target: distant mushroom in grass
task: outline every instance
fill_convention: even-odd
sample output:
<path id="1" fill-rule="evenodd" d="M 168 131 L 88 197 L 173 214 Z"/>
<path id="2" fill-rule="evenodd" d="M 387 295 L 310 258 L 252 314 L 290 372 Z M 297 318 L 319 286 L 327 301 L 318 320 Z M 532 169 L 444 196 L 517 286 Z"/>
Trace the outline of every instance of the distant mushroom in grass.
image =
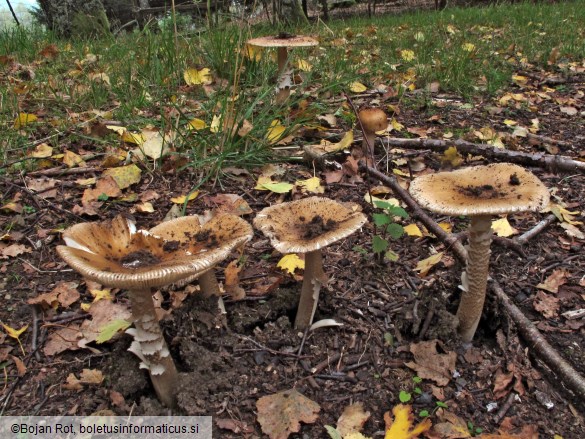
<path id="1" fill-rule="evenodd" d="M 326 198 L 311 197 L 300 200 L 284 203 L 268 207 L 259 212 L 254 221 L 255 227 L 262 231 L 270 239 L 274 248 L 283 254 L 292 253 L 305 253 L 305 270 L 299 304 L 295 322 L 295 328 L 303 330 L 310 326 L 316 309 L 321 286 L 327 281 L 323 270 L 322 249 L 332 243 L 351 235 L 367 221 L 365 215 L 350 208 L 336 201 Z"/>
<path id="2" fill-rule="evenodd" d="M 456 216 L 465 215 L 470 217 L 468 256 L 466 272 L 462 274 L 462 285 L 463 291 L 457 314 L 459 321 L 459 332 L 464 342 L 470 342 L 473 338 L 481 316 L 485 299 L 488 275 L 490 248 L 492 238 L 491 223 L 493 215 L 527 211 L 541 211 L 549 202 L 549 192 L 542 182 L 532 173 L 517 165 L 502 163 L 483 166 L 478 166 L 447 172 L 425 175 L 414 179 L 411 183 L 409 191 L 415 200 L 423 207 L 436 213 Z"/>
<path id="3" fill-rule="evenodd" d="M 290 85 L 292 85 L 292 81 L 290 77 L 290 72 L 285 71 L 288 58 L 288 48 L 317 46 L 319 41 L 309 36 L 293 35 L 286 33 L 280 33 L 279 35 L 254 38 L 247 41 L 247 44 L 259 47 L 273 47 L 278 48 L 277 61 L 278 59 L 278 82 L 277 89 L 276 104 L 282 104 L 287 100 L 290 94 Z"/>
<path id="4" fill-rule="evenodd" d="M 109 287 L 127 289 L 135 328 L 127 331 L 135 337 L 130 350 L 142 359 L 141 367 L 148 370 L 157 395 L 162 403 L 170 407 L 174 406 L 177 381 L 177 371 L 164 338 L 156 316 L 151 289 L 175 283 L 187 278 L 193 279 L 201 275 L 214 277 L 212 267 L 227 257 L 233 248 L 249 240 L 252 235 L 251 226 L 240 218 L 230 215 L 217 216 L 201 227 L 197 217 L 184 217 L 166 222 L 148 231 L 137 231 L 134 222 L 120 215 L 113 219 L 101 222 L 76 224 L 62 234 L 66 245 L 57 247 L 57 252 L 71 267 L 87 278 Z"/>
<path id="5" fill-rule="evenodd" d="M 359 111 L 358 117 L 362 127 L 364 136 L 362 143 L 362 150 L 365 157 L 373 160 L 374 154 L 374 148 L 376 136 L 375 132 L 387 129 L 388 123 L 386 114 L 382 109 L 371 107 L 365 108 Z"/>

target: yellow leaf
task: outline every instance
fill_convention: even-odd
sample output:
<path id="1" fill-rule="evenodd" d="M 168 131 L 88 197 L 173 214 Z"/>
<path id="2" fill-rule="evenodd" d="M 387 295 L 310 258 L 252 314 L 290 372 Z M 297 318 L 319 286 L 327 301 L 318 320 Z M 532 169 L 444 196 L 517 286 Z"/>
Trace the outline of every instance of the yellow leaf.
<path id="1" fill-rule="evenodd" d="M 93 302 L 97 302 L 101 300 L 104 300 L 113 301 L 114 298 L 111 293 L 111 289 L 105 289 L 103 290 L 91 290 L 89 291 L 90 293 L 94 298 Z"/>
<path id="2" fill-rule="evenodd" d="M 102 175 L 105 176 L 110 176 L 113 178 L 120 189 L 124 189 L 141 181 L 141 171 L 139 167 L 135 164 L 131 164 L 131 165 L 114 168 L 110 168 L 105 170 Z"/>
<path id="3" fill-rule="evenodd" d="M 18 340 L 20 336 L 28 327 L 28 325 L 26 325 L 20 329 L 17 330 L 7 325 L 3 324 L 2 325 L 8 335 L 13 338 Z"/>
<path id="4" fill-rule="evenodd" d="M 299 59 L 298 61 L 297 59 L 296 66 L 297 68 L 302 71 L 309 72 L 312 70 L 312 65 L 305 60 L 301 59 Z"/>
<path id="5" fill-rule="evenodd" d="M 91 307 L 91 303 L 82 303 L 80 306 L 80 307 L 83 311 L 88 312 Z"/>
<path id="6" fill-rule="evenodd" d="M 413 428 L 414 418 L 410 405 L 398 404 L 391 410 L 394 417 L 393 421 L 390 417 L 389 413 L 384 414 L 384 418 L 386 422 L 386 430 L 385 439 L 411 439 L 418 438 L 420 434 L 424 433 L 430 429 L 432 425 L 431 421 L 428 417 L 414 427 Z"/>
<path id="7" fill-rule="evenodd" d="M 445 150 L 442 160 L 444 162 L 450 163 L 452 167 L 456 167 L 460 166 L 463 162 L 463 158 L 461 156 L 458 152 L 456 146 L 452 146 Z"/>
<path id="8" fill-rule="evenodd" d="M 399 132 L 400 131 L 403 129 L 404 129 L 404 125 L 400 123 L 394 118 L 391 119 L 390 125 L 392 129 Z"/>
<path id="9" fill-rule="evenodd" d="M 33 114 L 23 113 L 19 113 L 19 114 L 15 119 L 13 125 L 14 128 L 19 129 L 23 127 L 32 122 L 34 122 L 38 120 L 37 116 Z"/>
<path id="10" fill-rule="evenodd" d="M 574 221 L 574 215 L 578 215 L 580 213 L 577 211 L 570 211 L 559 205 L 555 203 L 551 203 L 549 210 L 561 221 L 573 225 L 579 225 L 584 223 L 578 221 Z"/>
<path id="11" fill-rule="evenodd" d="M 195 118 L 188 122 L 188 129 L 201 130 L 206 128 L 207 124 L 203 120 L 196 118 Z"/>
<path id="12" fill-rule="evenodd" d="M 518 124 L 518 122 L 513 120 L 507 119 L 505 119 L 503 123 L 508 126 L 514 126 Z"/>
<path id="13" fill-rule="evenodd" d="M 404 172 L 399 169 L 395 168 L 394 167 L 393 172 L 396 176 L 397 175 L 405 177 L 410 177 L 410 174 Z"/>
<path id="14" fill-rule="evenodd" d="M 450 25 L 447 25 L 447 32 L 451 34 L 454 34 L 458 32 L 458 29 L 454 26 L 452 24 L 448 24 Z"/>
<path id="15" fill-rule="evenodd" d="M 281 258 L 277 264 L 277 267 L 283 270 L 288 272 L 289 274 L 293 274 L 296 269 L 305 269 L 305 261 L 299 258 L 298 254 L 288 254 Z"/>
<path id="16" fill-rule="evenodd" d="M 520 85 L 524 85 L 528 82 L 528 78 L 524 76 L 518 75 L 514 75 L 513 74 L 512 79 L 516 84 Z"/>
<path id="17" fill-rule="evenodd" d="M 68 150 L 64 152 L 63 159 L 63 163 L 67 165 L 70 169 L 71 168 L 75 166 L 83 167 L 86 165 L 83 159 L 77 154 L 71 151 Z"/>
<path id="18" fill-rule="evenodd" d="M 317 150 L 321 150 L 327 153 L 332 153 L 346 149 L 353 143 L 354 137 L 352 131 L 348 131 L 344 136 L 340 142 L 336 143 L 332 143 L 324 139 L 320 143 L 319 145 L 315 145 L 314 148 Z"/>
<path id="19" fill-rule="evenodd" d="M 106 125 L 106 128 L 117 133 L 118 135 L 123 136 L 126 131 L 126 128 L 121 126 L 115 125 Z"/>
<path id="20" fill-rule="evenodd" d="M 184 204 L 186 200 L 187 201 L 190 201 L 194 199 L 198 196 L 199 192 L 200 191 L 193 191 L 187 196 L 188 195 L 183 195 L 178 197 L 174 197 L 169 200 L 173 203 L 178 204 Z"/>
<path id="21" fill-rule="evenodd" d="M 148 129 L 142 130 L 142 135 L 145 140 L 143 144 L 139 147 L 143 154 L 155 160 L 159 159 L 163 155 L 168 152 L 169 136 L 163 137 L 158 130 Z"/>
<path id="22" fill-rule="evenodd" d="M 45 143 L 40 143 L 42 144 L 37 145 L 34 152 L 30 153 L 29 155 L 34 158 L 46 158 L 51 157 L 53 149 L 52 147 Z"/>
<path id="23" fill-rule="evenodd" d="M 415 53 L 411 50 L 401 50 L 400 53 L 402 59 L 408 62 L 408 61 L 412 61 L 415 57 Z"/>
<path id="24" fill-rule="evenodd" d="M 321 184 L 319 177 L 314 177 L 304 180 L 298 180 L 294 183 L 303 189 L 303 191 L 314 193 L 324 193 L 325 188 Z"/>
<path id="25" fill-rule="evenodd" d="M 281 124 L 279 120 L 276 119 L 272 121 L 270 126 L 267 131 L 266 136 L 267 140 L 272 144 L 272 143 L 276 143 L 282 136 L 285 130 L 285 127 Z"/>
<path id="26" fill-rule="evenodd" d="M 419 276 L 422 277 L 426 276 L 432 267 L 441 261 L 444 253 L 443 252 L 439 252 L 425 259 L 418 262 L 415 268 L 416 271 L 419 271 Z"/>
<path id="27" fill-rule="evenodd" d="M 262 58 L 263 53 L 263 49 L 262 47 L 246 44 L 244 48 L 243 49 L 244 56 L 248 59 L 252 61 L 260 61 Z"/>
<path id="28" fill-rule="evenodd" d="M 465 43 L 462 45 L 462 49 L 467 52 L 473 52 L 475 49 L 476 48 L 474 44 L 470 43 Z"/>
<path id="29" fill-rule="evenodd" d="M 140 146 L 144 143 L 146 139 L 144 137 L 142 133 L 133 133 L 125 130 L 122 136 L 122 140 L 127 143 L 135 144 L 139 146 Z"/>
<path id="30" fill-rule="evenodd" d="M 283 182 L 273 182 L 269 183 L 266 183 L 262 184 L 262 189 L 260 190 L 268 190 L 272 192 L 279 193 L 285 193 L 289 192 L 293 189 L 293 185 L 289 183 Z"/>
<path id="31" fill-rule="evenodd" d="M 410 225 L 404 226 L 404 232 L 409 236 L 421 237 L 423 236 L 422 232 L 419 227 L 415 224 L 408 224 Z"/>
<path id="32" fill-rule="evenodd" d="M 452 229 L 452 225 L 450 223 L 442 222 L 438 224 L 441 229 L 442 229 L 448 233 L 451 233 Z"/>
<path id="33" fill-rule="evenodd" d="M 367 89 L 367 87 L 361 83 L 356 81 L 357 82 L 352 82 L 350 85 L 350 90 L 355 93 L 362 93 L 366 91 Z"/>
<path id="34" fill-rule="evenodd" d="M 504 237 L 508 237 L 518 233 L 516 229 L 511 226 L 506 218 L 502 218 L 492 222 L 492 226 L 491 227 L 494 232 L 497 236 Z"/>
<path id="35" fill-rule="evenodd" d="M 194 69 L 188 69 L 184 71 L 184 79 L 187 85 L 209 85 L 212 81 L 211 73 L 209 68 L 204 68 L 200 70 Z"/>
<path id="36" fill-rule="evenodd" d="M 214 133 L 218 133 L 220 129 L 221 121 L 221 117 L 217 115 L 214 115 L 210 126 L 210 132 Z"/>
<path id="37" fill-rule="evenodd" d="M 137 212 L 144 213 L 153 213 L 155 209 L 154 208 L 151 202 L 144 202 L 144 203 L 136 205 L 135 207 Z"/>

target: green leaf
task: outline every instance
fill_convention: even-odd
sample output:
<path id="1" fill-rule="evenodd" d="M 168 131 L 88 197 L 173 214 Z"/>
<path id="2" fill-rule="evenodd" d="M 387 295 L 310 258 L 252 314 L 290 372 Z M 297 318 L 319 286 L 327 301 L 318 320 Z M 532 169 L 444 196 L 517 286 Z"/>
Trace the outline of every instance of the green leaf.
<path id="1" fill-rule="evenodd" d="M 368 251 L 362 247 L 358 245 L 357 245 L 353 247 L 352 246 L 352 250 L 363 255 L 367 255 L 368 253 Z"/>
<path id="2" fill-rule="evenodd" d="M 437 401 L 436 404 L 437 407 L 443 408 L 447 409 L 448 407 L 448 405 L 440 401 Z"/>
<path id="3" fill-rule="evenodd" d="M 376 226 L 383 226 L 391 223 L 392 219 L 389 215 L 385 214 L 378 213 L 374 213 L 373 216 L 373 221 Z"/>
<path id="4" fill-rule="evenodd" d="M 98 337 L 96 339 L 96 343 L 100 344 L 106 342 L 110 340 L 120 331 L 127 329 L 132 323 L 122 319 L 118 319 L 112 321 L 105 325 L 101 327 Z"/>
<path id="5" fill-rule="evenodd" d="M 388 225 L 386 230 L 389 235 L 394 239 L 398 239 L 404 235 L 404 230 L 403 226 L 400 225 L 395 223 L 392 223 Z"/>
<path id="6" fill-rule="evenodd" d="M 383 200 L 374 200 L 374 205 L 379 208 L 384 209 L 389 209 L 397 207 L 396 205 Z"/>
<path id="7" fill-rule="evenodd" d="M 382 238 L 377 235 L 375 235 L 372 240 L 372 250 L 376 253 L 380 253 L 385 252 L 388 247 L 388 241 Z"/>
<path id="8" fill-rule="evenodd" d="M 108 201 L 109 197 L 107 194 L 103 193 L 97 197 L 97 201 Z"/>
<path id="9" fill-rule="evenodd" d="M 327 432 L 332 439 L 342 439 L 342 437 L 341 435 L 337 429 L 331 426 L 327 425 L 325 425 L 325 430 L 326 428 Z"/>
<path id="10" fill-rule="evenodd" d="M 391 215 L 400 217 L 404 218 L 408 218 L 408 214 L 404 208 L 397 206 L 392 206 L 391 208 L 387 209 L 388 211 Z"/>
<path id="11" fill-rule="evenodd" d="M 394 344 L 394 338 L 392 334 L 388 332 L 387 332 L 385 333 L 384 334 L 384 342 L 385 346 L 393 346 Z"/>
<path id="12" fill-rule="evenodd" d="M 422 417 L 428 417 L 429 415 L 429 411 L 427 410 L 422 410 L 419 412 L 419 416 Z"/>
<path id="13" fill-rule="evenodd" d="M 392 262 L 394 262 L 398 261 L 399 257 L 399 255 L 390 249 L 388 250 L 387 250 L 384 256 L 384 258 Z"/>
<path id="14" fill-rule="evenodd" d="M 415 387 L 413 391 L 417 394 L 420 395 L 422 394 L 422 389 L 418 387 Z"/>
<path id="15" fill-rule="evenodd" d="M 418 384 L 422 382 L 423 380 L 422 378 L 418 376 L 414 376 L 412 379 L 414 383 Z"/>
<path id="16" fill-rule="evenodd" d="M 412 397 L 412 395 L 408 392 L 404 391 L 400 391 L 399 395 L 399 399 L 402 403 L 406 403 L 410 401 Z"/>

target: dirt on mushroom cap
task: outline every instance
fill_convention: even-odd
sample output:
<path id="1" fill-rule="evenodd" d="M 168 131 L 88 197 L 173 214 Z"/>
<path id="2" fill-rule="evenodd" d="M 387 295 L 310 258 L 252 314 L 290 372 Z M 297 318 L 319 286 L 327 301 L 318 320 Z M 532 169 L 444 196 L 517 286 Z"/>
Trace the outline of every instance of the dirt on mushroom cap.
<path id="1" fill-rule="evenodd" d="M 547 189 L 541 181 L 532 173 L 517 165 L 505 163 L 477 166 L 449 172 L 443 172 L 421 176 L 412 181 L 409 191 L 421 206 L 434 212 L 451 215 L 491 215 L 527 211 L 534 211 L 543 209 L 549 203 L 549 194 Z"/>

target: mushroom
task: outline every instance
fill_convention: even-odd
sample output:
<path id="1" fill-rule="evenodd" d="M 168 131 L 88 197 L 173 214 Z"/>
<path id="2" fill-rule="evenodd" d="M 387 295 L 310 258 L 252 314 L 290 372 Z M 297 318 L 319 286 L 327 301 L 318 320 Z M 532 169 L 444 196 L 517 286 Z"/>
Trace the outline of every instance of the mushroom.
<path id="1" fill-rule="evenodd" d="M 254 225 L 270 239 L 274 248 L 282 253 L 305 253 L 305 269 L 299 304 L 294 327 L 304 331 L 312 322 L 317 305 L 320 289 L 327 280 L 323 270 L 322 249 L 328 245 L 352 234 L 364 224 L 367 220 L 364 214 L 331 199 L 316 197 L 311 197 L 303 199 L 270 206 L 259 212 L 254 220 Z"/>
<path id="2" fill-rule="evenodd" d="M 288 48 L 318 46 L 318 41 L 312 37 L 297 35 L 293 35 L 286 33 L 280 33 L 279 35 L 254 38 L 247 41 L 247 44 L 259 47 L 274 47 L 278 48 L 277 61 L 278 59 L 278 76 L 277 95 L 275 100 L 276 104 L 282 104 L 287 100 L 290 94 L 290 85 L 292 85 L 290 77 L 290 72 L 285 70 L 288 58 Z"/>
<path id="3" fill-rule="evenodd" d="M 127 330 L 135 338 L 129 350 L 142 360 L 140 367 L 148 370 L 155 390 L 160 401 L 171 408 L 175 403 L 175 391 L 177 384 L 177 372 L 157 319 L 150 289 L 175 283 L 186 278 L 193 278 L 210 272 L 213 266 L 227 257 L 233 248 L 248 241 L 252 235 L 251 226 L 240 218 L 232 215 L 217 216 L 201 227 L 197 217 L 184 217 L 166 222 L 148 231 L 137 231 L 133 222 L 121 214 L 113 219 L 101 222 L 76 224 L 62 233 L 66 246 L 57 246 L 57 252 L 71 267 L 87 278 L 110 287 L 127 289 L 135 328 Z"/>
<path id="4" fill-rule="evenodd" d="M 382 109 L 372 107 L 368 107 L 359 111 L 358 115 L 359 121 L 363 130 L 364 137 L 362 143 L 362 151 L 366 158 L 373 161 L 374 157 L 375 133 L 382 130 L 386 129 L 388 125 L 387 117 L 385 113 Z"/>
<path id="5" fill-rule="evenodd" d="M 462 275 L 462 295 L 457 314 L 459 321 L 459 332 L 464 342 L 470 342 L 473 338 L 481 316 L 485 299 L 488 276 L 490 246 L 492 238 L 491 221 L 494 215 L 526 211 L 541 211 L 549 202 L 549 193 L 543 183 L 532 173 L 517 165 L 505 163 L 500 163 L 426 175 L 414 179 L 411 183 L 409 191 L 415 200 L 423 207 L 433 212 L 455 216 L 466 215 L 470 217 L 468 254 L 466 271 Z"/>

